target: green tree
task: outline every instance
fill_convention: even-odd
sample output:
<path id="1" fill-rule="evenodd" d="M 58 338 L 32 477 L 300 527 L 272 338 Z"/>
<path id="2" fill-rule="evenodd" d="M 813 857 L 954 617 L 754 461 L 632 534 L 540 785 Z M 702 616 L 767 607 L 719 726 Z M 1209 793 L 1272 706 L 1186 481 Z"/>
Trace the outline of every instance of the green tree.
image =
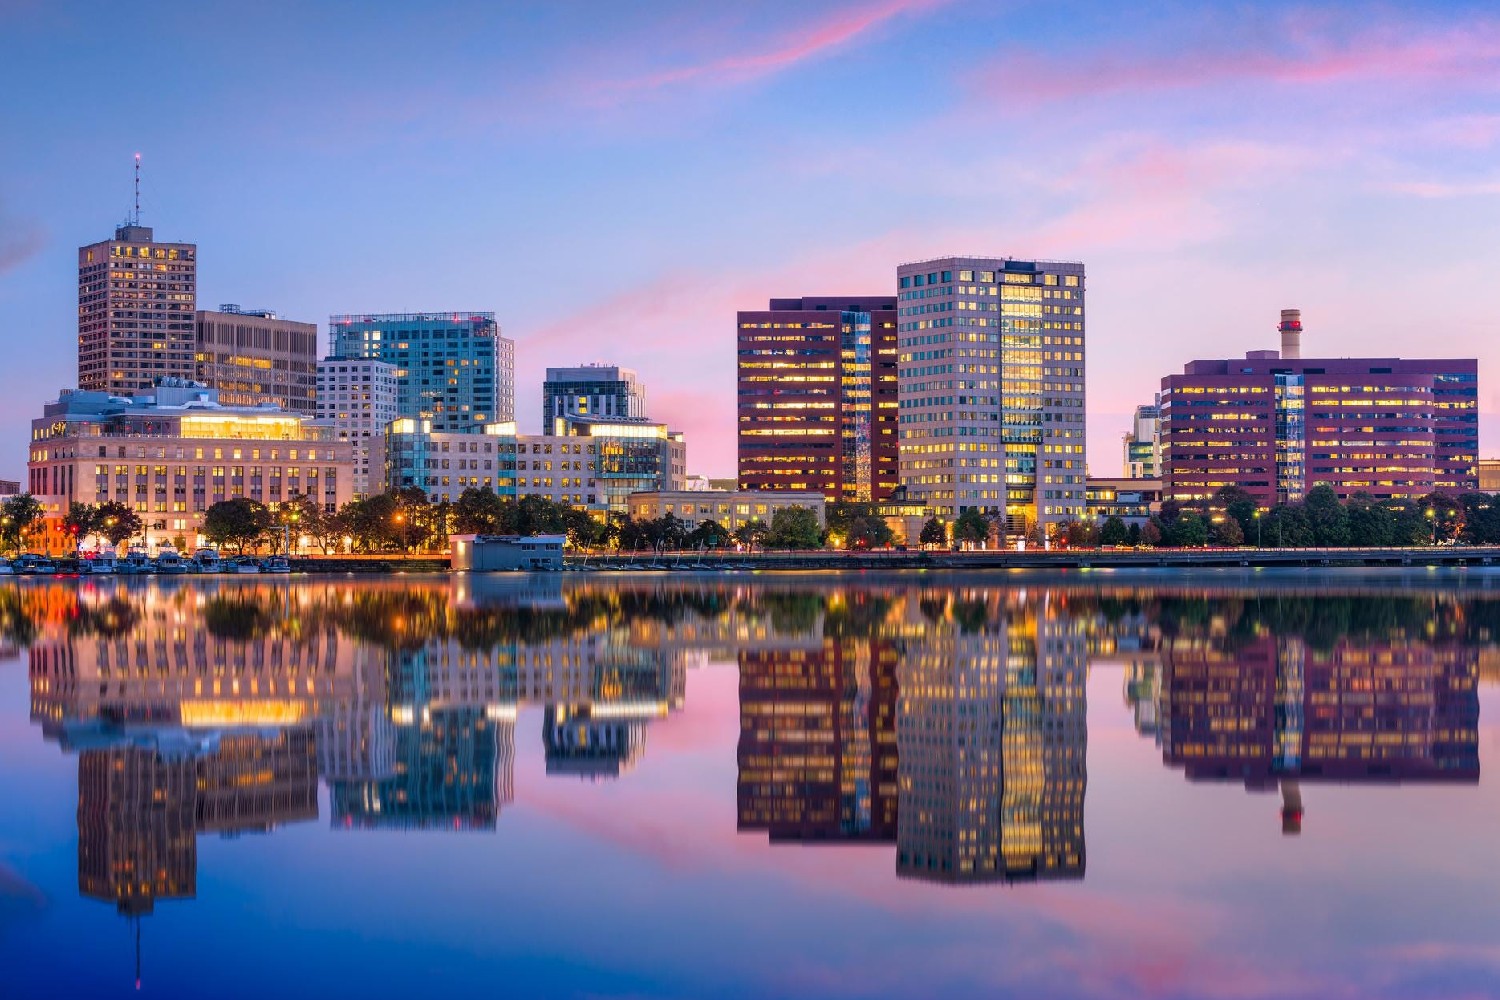
<path id="1" fill-rule="evenodd" d="M 1322 547 L 1343 547 L 1349 544 L 1350 533 L 1348 511 L 1340 501 L 1332 487 L 1326 484 L 1321 484 L 1308 491 L 1303 504 L 1313 535 L 1315 545 Z"/>
<path id="2" fill-rule="evenodd" d="M 1170 527 L 1169 538 L 1170 544 L 1176 547 L 1201 547 L 1207 544 L 1209 535 L 1207 523 L 1196 511 L 1182 511 Z"/>
<path id="3" fill-rule="evenodd" d="M 30 531 L 44 516 L 43 505 L 30 493 L 21 493 L 6 499 L 0 509 L 0 539 L 8 550 L 15 552 L 20 551 Z"/>
<path id="4" fill-rule="evenodd" d="M 857 516 L 851 520 L 848 527 L 847 541 L 850 548 L 859 549 L 882 548 L 891 545 L 894 540 L 894 533 L 885 519 L 873 514 Z"/>
<path id="5" fill-rule="evenodd" d="M 1118 546 L 1126 544 L 1129 539 L 1129 529 L 1123 519 L 1117 515 L 1110 515 L 1104 522 L 1100 530 L 1099 539 L 1100 545 L 1111 546 Z"/>
<path id="6" fill-rule="evenodd" d="M 1211 544 L 1223 547 L 1235 547 L 1243 545 L 1245 540 L 1243 531 L 1238 520 L 1227 514 L 1209 522 L 1209 540 Z"/>
<path id="7" fill-rule="evenodd" d="M 453 530 L 460 534 L 498 534 L 506 509 L 506 502 L 487 486 L 483 488 L 470 487 L 464 490 L 453 505 Z"/>
<path id="8" fill-rule="evenodd" d="M 1263 530 L 1266 544 L 1281 547 L 1294 548 L 1309 547 L 1315 545 L 1315 535 L 1304 507 L 1299 504 L 1285 504 L 1274 507 L 1267 519 Z"/>
<path id="9" fill-rule="evenodd" d="M 1069 548 L 1081 548 L 1092 547 L 1098 544 L 1099 531 L 1086 521 L 1070 521 L 1060 526 L 1059 533 Z"/>
<path id="10" fill-rule="evenodd" d="M 1259 505 L 1249 492 L 1238 486 L 1226 486 L 1219 489 L 1214 495 L 1213 507 L 1222 511 L 1239 525 L 1243 537 L 1250 538 L 1254 530 L 1253 522 Z"/>
<path id="11" fill-rule="evenodd" d="M 75 501 L 70 503 L 68 511 L 63 520 L 63 527 L 72 537 L 75 550 L 79 548 L 86 537 L 95 533 L 98 523 L 98 512 L 95 506 Z"/>
<path id="12" fill-rule="evenodd" d="M 234 545 L 239 552 L 243 552 L 246 545 L 256 542 L 272 525 L 271 512 L 262 504 L 248 498 L 241 497 L 216 503 L 209 507 L 205 514 L 203 533 L 211 542 L 220 545 Z"/>
<path id="13" fill-rule="evenodd" d="M 1136 522 L 1132 522 L 1128 526 L 1126 543 L 1131 546 L 1139 546 L 1143 544 L 1143 529 L 1141 524 Z"/>
<path id="14" fill-rule="evenodd" d="M 758 519 L 753 519 L 740 525 L 733 533 L 734 540 L 748 550 L 752 550 L 758 546 L 763 546 L 769 533 L 769 527 L 762 521 Z"/>
<path id="15" fill-rule="evenodd" d="M 687 537 L 688 546 L 695 548 L 722 549 L 730 543 L 730 534 L 718 521 L 710 519 L 699 523 Z"/>
<path id="16" fill-rule="evenodd" d="M 947 530 L 945 526 L 936 516 L 930 518 L 924 523 L 919 536 L 920 545 L 943 545 L 947 543 Z"/>
<path id="17" fill-rule="evenodd" d="M 1382 547 L 1396 544 L 1396 531 L 1397 523 L 1394 510 L 1378 503 L 1367 492 L 1352 496 L 1347 505 L 1347 515 L 1349 530 L 1349 545 L 1361 547 Z"/>
<path id="18" fill-rule="evenodd" d="M 1434 492 L 1423 497 L 1419 503 L 1424 518 L 1428 525 L 1428 537 L 1425 541 L 1443 543 L 1455 540 L 1464 530 L 1464 509 L 1457 499 L 1441 492 Z"/>
<path id="19" fill-rule="evenodd" d="M 116 501 L 107 501 L 96 506 L 95 511 L 97 526 L 95 530 L 115 548 L 128 539 L 140 533 L 144 528 L 143 522 L 138 513 L 126 505 Z"/>
<path id="20" fill-rule="evenodd" d="M 967 545 L 983 545 L 989 537 L 990 521 L 980 510 L 971 508 L 961 513 L 954 526 L 954 541 Z"/>
<path id="21" fill-rule="evenodd" d="M 816 513 L 810 508 L 795 505 L 777 509 L 773 514 L 767 541 L 767 546 L 789 549 L 811 549 L 821 547 L 822 528 Z"/>

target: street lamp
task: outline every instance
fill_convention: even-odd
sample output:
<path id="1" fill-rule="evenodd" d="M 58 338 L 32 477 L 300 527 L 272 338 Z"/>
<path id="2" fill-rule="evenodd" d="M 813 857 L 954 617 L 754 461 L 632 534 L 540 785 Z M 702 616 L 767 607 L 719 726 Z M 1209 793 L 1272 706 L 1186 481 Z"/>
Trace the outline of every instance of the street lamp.
<path id="1" fill-rule="evenodd" d="M 1425 517 L 1429 520 L 1431 527 L 1431 544 L 1436 547 L 1437 541 L 1437 536 L 1436 513 L 1434 509 L 1428 508 L 1425 512 Z"/>
<path id="2" fill-rule="evenodd" d="M 1261 533 L 1261 521 L 1262 515 L 1260 510 L 1256 509 L 1253 514 L 1253 518 L 1257 529 L 1257 549 L 1262 548 Z"/>

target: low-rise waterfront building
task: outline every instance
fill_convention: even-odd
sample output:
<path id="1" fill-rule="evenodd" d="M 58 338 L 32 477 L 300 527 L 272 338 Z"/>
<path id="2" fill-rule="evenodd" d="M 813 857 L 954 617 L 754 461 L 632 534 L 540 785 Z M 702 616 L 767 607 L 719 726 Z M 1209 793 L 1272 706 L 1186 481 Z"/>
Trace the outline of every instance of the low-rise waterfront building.
<path id="1" fill-rule="evenodd" d="M 1500 459 L 1484 459 L 1479 462 L 1479 488 L 1481 492 L 1494 493 L 1500 493 Z"/>
<path id="2" fill-rule="evenodd" d="M 777 510 L 798 507 L 814 510 L 821 526 L 825 521 L 825 499 L 821 492 L 739 491 L 699 491 L 678 490 L 631 493 L 628 504 L 630 517 L 635 520 L 653 520 L 669 514 L 684 522 L 689 531 L 712 519 L 731 532 L 754 520 L 769 525 Z"/>
<path id="3" fill-rule="evenodd" d="M 1114 516 L 1120 517 L 1126 524 L 1144 525 L 1152 515 L 1160 511 L 1162 495 L 1162 483 L 1160 479 L 1129 478 L 1120 479 L 1089 477 L 1086 487 L 1088 517 L 1097 525 Z"/>
<path id="4" fill-rule="evenodd" d="M 203 515 L 213 503 L 243 497 L 272 506 L 297 496 L 310 496 L 331 512 L 351 498 L 352 461 L 349 443 L 336 441 L 330 427 L 273 406 L 235 407 L 220 404 L 216 391 L 195 381 L 167 377 L 141 396 L 121 397 L 102 392 L 64 390 L 32 424 L 27 489 L 42 502 L 49 522 L 60 522 L 73 502 L 93 504 L 115 500 L 139 513 L 145 525 L 142 540 L 148 548 L 180 538 L 191 547 L 202 545 Z"/>

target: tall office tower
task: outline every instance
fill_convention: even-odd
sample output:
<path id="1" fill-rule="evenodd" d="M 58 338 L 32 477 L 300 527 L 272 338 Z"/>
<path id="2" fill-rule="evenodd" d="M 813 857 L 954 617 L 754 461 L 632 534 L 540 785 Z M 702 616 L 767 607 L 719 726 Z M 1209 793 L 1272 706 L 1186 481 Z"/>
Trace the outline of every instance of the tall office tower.
<path id="1" fill-rule="evenodd" d="M 968 257 L 948 257 L 898 266 L 898 314 L 900 427 L 900 478 L 910 502 L 925 505 L 948 522 L 970 509 L 998 517 L 1005 533 L 1021 534 L 1084 518 L 1085 509 L 1085 369 L 1084 266 L 1080 263 Z"/>
<path id="2" fill-rule="evenodd" d="M 895 302 L 890 296 L 772 298 L 768 310 L 737 313 L 738 403 L 738 485 L 741 490 L 822 491 L 828 501 L 884 501 L 899 486 Z"/>
<path id="3" fill-rule="evenodd" d="M 152 228 L 129 223 L 116 229 L 114 238 L 79 248 L 78 388 L 124 396 L 149 387 L 156 377 L 195 377 L 196 244 L 154 242 Z"/>
<path id="4" fill-rule="evenodd" d="M 1133 416 L 1131 430 L 1124 436 L 1124 454 L 1125 476 L 1130 479 L 1155 479 L 1161 474 L 1160 395 L 1153 405 L 1137 406 Z"/>
<path id="5" fill-rule="evenodd" d="M 1250 351 L 1244 359 L 1191 361 L 1181 373 L 1161 380 L 1164 498 L 1190 502 L 1208 499 L 1226 485 L 1246 489 L 1262 507 L 1301 500 L 1315 485 L 1330 485 L 1342 500 L 1364 492 L 1376 499 L 1415 499 L 1438 490 L 1454 494 L 1478 489 L 1477 363 L 1476 359 L 1306 358 L 1301 353 L 1302 324 L 1297 310 L 1284 310 L 1280 326 L 1281 350 Z"/>
<path id="6" fill-rule="evenodd" d="M 356 500 L 384 492 L 386 480 L 386 430 L 399 415 L 397 368 L 393 364 L 369 358 L 327 358 L 317 363 L 317 415 L 320 420 L 331 421 L 337 440 L 351 442 L 354 465 L 352 491 Z"/>
<path id="7" fill-rule="evenodd" d="M 269 404 L 310 417 L 316 413 L 317 377 L 317 325 L 282 319 L 273 311 L 241 309 L 238 305 L 224 304 L 217 312 L 200 310 L 196 314 L 196 380 L 218 389 L 220 401 L 230 406 L 255 406 Z"/>
<path id="8" fill-rule="evenodd" d="M 589 364 L 575 367 L 547 368 L 543 389 L 543 418 L 540 433 L 544 435 L 568 433 L 566 426 L 570 418 L 583 418 L 613 422 L 635 422 L 647 420 L 646 389 L 634 370 L 603 364 Z"/>
<path id="9" fill-rule="evenodd" d="M 385 361 L 397 367 L 399 417 L 431 421 L 433 431 L 481 432 L 486 424 L 514 420 L 514 342 L 501 335 L 492 312 L 336 315 L 329 318 L 333 357 L 341 359 L 370 358 Z"/>

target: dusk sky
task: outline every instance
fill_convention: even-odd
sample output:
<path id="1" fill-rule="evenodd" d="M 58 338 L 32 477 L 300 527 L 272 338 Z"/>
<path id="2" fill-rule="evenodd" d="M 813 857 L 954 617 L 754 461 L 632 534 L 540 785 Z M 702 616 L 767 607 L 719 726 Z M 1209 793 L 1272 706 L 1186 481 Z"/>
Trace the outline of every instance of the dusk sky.
<path id="1" fill-rule="evenodd" d="M 144 157 L 142 221 L 164 239 L 199 243 L 199 307 L 234 302 L 325 325 L 329 313 L 491 309 L 516 345 L 520 429 L 536 431 L 543 368 L 598 359 L 636 367 L 649 386 L 651 414 L 687 432 L 691 473 L 734 475 L 734 313 L 779 295 L 891 293 L 896 263 L 954 252 L 1082 260 L 1088 268 L 1089 464 L 1094 475 L 1117 475 L 1127 414 L 1188 360 L 1273 347 L 1280 308 L 1303 309 L 1303 354 L 1480 357 L 1483 454 L 1500 451 L 1500 282 L 1500 14 L 1493 4 L 1010 4 L 908 0 L 861 3 L 98 4 L 0 0 L 0 305 L 9 357 L 0 372 L 0 476 L 23 479 L 27 421 L 76 378 L 76 246 L 108 237 L 130 210 L 132 154 Z"/>

